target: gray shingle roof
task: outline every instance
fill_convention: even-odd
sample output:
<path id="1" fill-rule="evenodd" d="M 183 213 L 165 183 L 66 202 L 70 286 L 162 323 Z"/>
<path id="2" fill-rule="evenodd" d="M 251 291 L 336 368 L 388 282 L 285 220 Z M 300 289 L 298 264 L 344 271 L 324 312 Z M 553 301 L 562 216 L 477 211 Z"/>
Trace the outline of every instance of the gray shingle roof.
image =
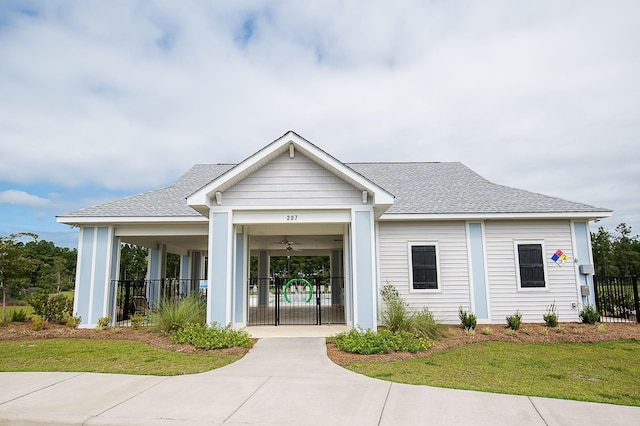
<path id="1" fill-rule="evenodd" d="M 477 213 L 530 213 L 601 212 L 607 210 L 580 203 L 495 184 L 490 182 L 459 162 L 448 163 L 360 163 L 347 165 L 396 196 L 394 204 L 386 213 L 391 214 L 434 214 Z"/>
<path id="2" fill-rule="evenodd" d="M 609 210 L 491 183 L 460 163 L 355 163 L 346 165 L 389 192 L 396 197 L 394 204 L 386 213 L 391 214 L 517 213 L 609 212 Z M 198 213 L 187 205 L 186 197 L 235 166 L 228 164 L 199 164 L 190 169 L 171 186 L 76 211 L 62 216 L 69 217 L 201 217 Z"/>

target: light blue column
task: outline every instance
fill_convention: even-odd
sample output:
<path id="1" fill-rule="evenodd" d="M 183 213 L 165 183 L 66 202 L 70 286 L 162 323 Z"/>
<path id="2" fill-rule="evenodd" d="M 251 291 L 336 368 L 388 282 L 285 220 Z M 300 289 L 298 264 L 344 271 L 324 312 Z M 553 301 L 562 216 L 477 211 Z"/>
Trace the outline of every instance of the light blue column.
<path id="1" fill-rule="evenodd" d="M 234 324 L 243 324 L 243 316 L 245 300 L 244 295 L 245 282 L 244 281 L 244 236 L 242 232 L 237 232 L 236 236 L 235 263 L 234 304 Z"/>
<path id="2" fill-rule="evenodd" d="M 375 259 L 373 250 L 374 240 L 372 229 L 371 212 L 367 211 L 356 211 L 354 223 L 354 236 L 355 256 L 354 263 L 356 278 L 354 284 L 356 291 L 356 300 L 353 302 L 357 305 L 355 323 L 363 328 L 369 328 L 375 330 L 377 325 L 376 313 L 374 309 L 377 299 L 375 291 L 376 286 L 374 279 L 373 271 Z"/>
<path id="3" fill-rule="evenodd" d="M 74 315 L 82 318 L 81 325 L 86 326 L 91 324 L 89 316 L 90 299 L 92 283 L 92 274 L 93 252 L 95 233 L 95 228 L 91 227 L 81 227 L 79 235 L 79 245 L 77 264 L 77 270 L 74 300 Z"/>
<path id="4" fill-rule="evenodd" d="M 120 238 L 114 235 L 111 250 L 111 270 L 109 284 L 108 282 L 109 288 L 107 299 L 107 316 L 112 316 L 114 323 L 117 319 L 116 305 L 117 281 L 115 280 L 119 280 L 120 256 L 121 245 Z"/>
<path id="5" fill-rule="evenodd" d="M 181 286 L 180 291 L 181 295 L 186 296 L 190 295 L 191 289 L 189 284 L 189 280 L 191 279 L 191 257 L 187 255 L 180 255 L 180 272 Z"/>
<path id="6" fill-rule="evenodd" d="M 76 281 L 74 303 L 74 315 L 82 317 L 81 327 L 91 327 L 96 325 L 99 318 L 113 316 L 114 308 L 114 288 L 111 281 L 117 279 L 118 269 L 118 253 L 119 247 L 118 238 L 114 236 L 113 229 L 108 227 L 82 227 L 80 231 Z"/>
<path id="7" fill-rule="evenodd" d="M 472 279 L 473 287 L 474 308 L 475 314 L 479 320 L 484 320 L 488 319 L 488 307 L 487 296 L 485 262 L 484 247 L 484 242 L 482 227 L 482 223 L 469 223 L 469 237 L 470 253 L 471 257 L 470 262 L 470 274 Z"/>
<path id="8" fill-rule="evenodd" d="M 216 322 L 220 325 L 225 326 L 231 322 L 231 316 L 229 301 L 231 282 L 229 251 L 229 246 L 231 239 L 230 214 L 227 212 L 213 212 L 210 218 L 209 247 L 209 264 L 207 304 L 207 323 Z"/>
<path id="9" fill-rule="evenodd" d="M 343 292 L 344 280 L 343 255 L 342 250 L 332 250 L 330 259 L 331 295 L 332 305 L 344 305 L 344 296 Z"/>
<path id="10" fill-rule="evenodd" d="M 147 277 L 149 281 L 147 288 L 147 298 L 149 307 L 153 308 L 157 306 L 161 297 L 160 292 L 160 282 L 162 278 L 165 278 L 166 260 L 166 245 L 161 244 L 156 248 L 149 248 L 148 259 L 148 268 Z"/>
<path id="11" fill-rule="evenodd" d="M 267 251 L 260 251 L 258 258 L 258 275 L 257 279 L 258 291 L 258 302 L 260 306 L 267 306 L 269 299 L 269 264 L 270 260 Z"/>
<path id="12" fill-rule="evenodd" d="M 579 265 L 593 264 L 593 261 L 590 255 L 591 251 L 590 250 L 591 244 L 590 233 L 587 222 L 574 222 L 574 231 L 576 242 L 576 256 Z M 589 289 L 589 296 L 582 296 L 582 306 L 591 305 L 595 306 L 595 292 L 593 282 L 593 275 L 589 274 L 586 275 L 580 274 L 579 283 L 582 286 L 587 286 Z"/>

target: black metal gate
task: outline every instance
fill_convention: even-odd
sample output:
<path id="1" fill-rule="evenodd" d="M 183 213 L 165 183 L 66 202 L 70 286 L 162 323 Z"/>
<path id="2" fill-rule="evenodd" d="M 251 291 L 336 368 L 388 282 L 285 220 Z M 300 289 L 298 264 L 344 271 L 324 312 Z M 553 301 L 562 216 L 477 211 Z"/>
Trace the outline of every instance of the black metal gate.
<path id="1" fill-rule="evenodd" d="M 600 321 L 605 322 L 640 322 L 640 300 L 638 288 L 638 281 L 636 276 L 628 277 L 604 277 L 594 276 L 594 286 L 595 292 L 596 308 L 600 314 Z"/>
<path id="2" fill-rule="evenodd" d="M 344 299 L 344 277 L 338 277 L 327 278 L 316 276 L 314 277 L 294 277 L 254 278 L 249 281 L 249 308 L 248 325 L 306 325 L 345 324 Z"/>

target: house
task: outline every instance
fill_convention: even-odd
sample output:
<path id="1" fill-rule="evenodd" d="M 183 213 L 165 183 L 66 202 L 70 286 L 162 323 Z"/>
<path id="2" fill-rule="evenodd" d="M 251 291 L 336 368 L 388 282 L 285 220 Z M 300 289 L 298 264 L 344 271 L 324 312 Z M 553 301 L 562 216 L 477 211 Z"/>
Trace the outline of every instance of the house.
<path id="1" fill-rule="evenodd" d="M 576 321 L 581 307 L 594 302 L 589 221 L 610 216 L 609 210 L 490 183 L 460 163 L 361 163 L 345 164 L 292 131 L 287 133 L 238 164 L 199 164 L 190 169 L 171 186 L 58 216 L 58 222 L 79 227 L 78 262 L 73 312 L 82 317 L 82 327 L 93 327 L 102 316 L 124 321 L 129 316 L 130 296 L 135 292 L 153 307 L 161 297 L 200 291 L 207 295 L 207 321 L 239 327 L 260 324 L 314 324 L 339 323 L 373 329 L 378 324 L 381 286 L 392 283 L 412 307 L 428 307 L 442 323 L 458 323 L 458 308 L 476 313 L 479 323 L 505 323 L 505 317 L 520 310 L 524 321 L 540 322 L 548 306 L 555 303 L 561 321 Z M 125 242 L 149 248 L 148 276 L 144 283 L 125 283 L 118 280 L 120 245 Z M 324 273 L 287 275 L 272 270 L 270 264 L 277 258 L 292 261 L 299 256 L 321 256 L 326 262 Z M 167 252 L 180 255 L 180 279 L 168 280 L 165 274 Z"/>

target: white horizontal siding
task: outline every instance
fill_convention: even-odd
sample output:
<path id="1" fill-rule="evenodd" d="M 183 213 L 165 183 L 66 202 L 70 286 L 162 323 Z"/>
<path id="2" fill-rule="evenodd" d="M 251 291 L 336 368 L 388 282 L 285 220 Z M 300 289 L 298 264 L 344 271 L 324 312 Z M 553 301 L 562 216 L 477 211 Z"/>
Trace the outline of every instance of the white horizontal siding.
<path id="1" fill-rule="evenodd" d="M 447 323 L 459 323 L 458 310 L 461 305 L 468 309 L 470 304 L 469 276 L 466 233 L 466 225 L 464 221 L 450 221 L 446 222 L 380 222 L 379 227 L 379 255 L 380 285 L 393 284 L 405 300 L 414 308 L 428 307 L 439 321 Z M 440 274 L 439 292 L 410 292 L 410 279 L 408 245 L 409 241 L 422 242 L 438 242 L 438 266 Z"/>
<path id="2" fill-rule="evenodd" d="M 326 206 L 362 204 L 362 192 L 344 181 L 298 152 L 292 160 L 287 153 L 274 160 L 223 193 L 223 205 L 234 206 Z"/>
<path id="3" fill-rule="evenodd" d="M 570 221 L 566 220 L 540 220 L 536 221 L 485 221 L 485 236 L 491 317 L 491 323 L 506 323 L 506 316 L 513 315 L 518 309 L 523 315 L 523 322 L 542 322 L 547 307 L 555 301 L 560 321 L 578 321 L 578 309 L 571 309 L 571 302 L 577 302 L 577 286 Z M 547 273 L 546 289 L 533 289 L 519 290 L 517 280 L 518 274 L 514 244 L 515 240 L 541 241 L 545 250 L 543 254 Z M 560 267 L 551 260 L 551 256 L 560 248 L 570 259 Z"/>

